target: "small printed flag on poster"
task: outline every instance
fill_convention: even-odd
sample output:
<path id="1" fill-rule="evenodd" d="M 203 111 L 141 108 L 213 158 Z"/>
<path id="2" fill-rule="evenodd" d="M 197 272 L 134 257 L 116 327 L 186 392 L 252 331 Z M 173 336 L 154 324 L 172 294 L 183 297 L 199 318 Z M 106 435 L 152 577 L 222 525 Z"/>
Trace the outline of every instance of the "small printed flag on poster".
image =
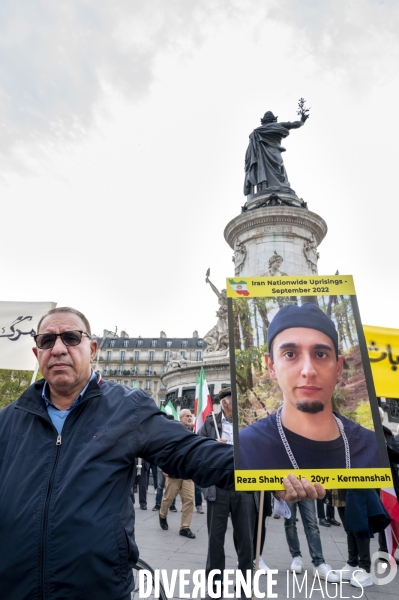
<path id="1" fill-rule="evenodd" d="M 247 284 L 246 282 L 242 280 L 238 281 L 232 280 L 234 279 L 229 279 L 229 283 L 232 288 L 237 294 L 245 296 L 250 296 L 249 292 L 247 288 Z"/>

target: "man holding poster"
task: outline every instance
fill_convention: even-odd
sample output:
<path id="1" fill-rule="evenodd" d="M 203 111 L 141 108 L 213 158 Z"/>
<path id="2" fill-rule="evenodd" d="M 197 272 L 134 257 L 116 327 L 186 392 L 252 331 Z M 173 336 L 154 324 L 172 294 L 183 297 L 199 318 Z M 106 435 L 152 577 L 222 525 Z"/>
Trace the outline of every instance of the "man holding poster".
<path id="1" fill-rule="evenodd" d="M 332 398 L 336 384 L 341 380 L 344 357 L 338 353 L 338 335 L 333 321 L 316 305 L 309 303 L 283 306 L 274 317 L 268 330 L 268 352 L 264 356 L 272 380 L 276 380 L 282 392 L 283 403 L 274 414 L 247 427 L 240 432 L 240 469 L 306 469 L 371 468 L 381 466 L 375 433 L 361 426 L 342 415 L 333 413 Z"/>

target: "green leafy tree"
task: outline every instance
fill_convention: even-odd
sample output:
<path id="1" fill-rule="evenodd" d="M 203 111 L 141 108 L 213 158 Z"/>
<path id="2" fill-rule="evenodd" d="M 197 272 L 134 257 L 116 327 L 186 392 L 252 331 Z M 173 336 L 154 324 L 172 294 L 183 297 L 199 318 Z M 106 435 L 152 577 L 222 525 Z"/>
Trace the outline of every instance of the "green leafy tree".
<path id="1" fill-rule="evenodd" d="M 9 404 L 20 397 L 23 392 L 29 387 L 32 377 L 32 371 L 18 370 L 10 370 L 0 369 L 0 409 L 2 409 Z M 37 376 L 36 380 L 42 378 L 40 371 Z"/>

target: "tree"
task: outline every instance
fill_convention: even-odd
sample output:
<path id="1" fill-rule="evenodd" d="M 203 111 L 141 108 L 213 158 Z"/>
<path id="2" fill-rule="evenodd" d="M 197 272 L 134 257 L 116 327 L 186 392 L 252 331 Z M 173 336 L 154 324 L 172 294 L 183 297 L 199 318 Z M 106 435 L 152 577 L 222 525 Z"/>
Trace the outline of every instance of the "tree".
<path id="1" fill-rule="evenodd" d="M 29 387 L 32 377 L 32 371 L 16 370 L 10 370 L 0 369 L 0 409 L 1 409 L 20 397 L 23 392 Z M 37 380 L 43 377 L 39 371 L 36 379 Z"/>

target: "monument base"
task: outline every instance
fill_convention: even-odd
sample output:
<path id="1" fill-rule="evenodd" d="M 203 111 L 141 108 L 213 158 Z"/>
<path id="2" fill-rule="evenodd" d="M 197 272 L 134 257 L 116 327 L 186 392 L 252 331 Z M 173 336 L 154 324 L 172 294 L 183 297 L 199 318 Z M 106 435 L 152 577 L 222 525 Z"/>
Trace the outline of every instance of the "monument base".
<path id="1" fill-rule="evenodd" d="M 324 238 L 327 232 L 327 224 L 319 215 L 303 208 L 288 206 L 270 206 L 246 211 L 229 222 L 224 231 L 224 237 L 232 249 L 240 248 L 241 255 L 240 262 L 236 261 L 236 269 L 235 276 L 274 276 L 317 273 L 318 246 Z M 276 265 L 272 262 L 276 258 Z"/>

